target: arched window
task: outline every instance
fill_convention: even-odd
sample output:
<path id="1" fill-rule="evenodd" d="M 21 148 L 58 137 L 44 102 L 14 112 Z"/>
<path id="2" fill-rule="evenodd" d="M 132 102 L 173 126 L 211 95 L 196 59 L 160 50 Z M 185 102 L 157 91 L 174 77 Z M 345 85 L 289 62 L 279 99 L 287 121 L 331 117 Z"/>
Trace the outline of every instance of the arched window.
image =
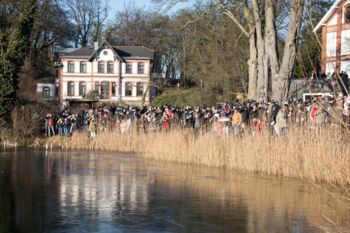
<path id="1" fill-rule="evenodd" d="M 85 96 L 86 94 L 86 82 L 84 81 L 80 82 L 79 83 L 79 96 Z"/>
<path id="2" fill-rule="evenodd" d="M 136 87 L 137 92 L 137 96 L 143 96 L 144 92 L 143 88 L 144 86 L 142 82 L 137 82 Z"/>
<path id="3" fill-rule="evenodd" d="M 144 74 L 144 62 L 139 62 L 138 65 L 138 74 Z"/>
<path id="4" fill-rule="evenodd" d="M 74 82 L 73 81 L 69 81 L 68 83 L 67 94 L 69 96 L 74 96 Z"/>
<path id="5" fill-rule="evenodd" d="M 126 82 L 125 85 L 125 96 L 132 96 L 132 83 L 130 82 Z"/>
<path id="6" fill-rule="evenodd" d="M 103 99 L 109 99 L 110 89 L 109 84 L 110 86 L 109 82 L 105 81 L 101 82 L 101 95 Z"/>
<path id="7" fill-rule="evenodd" d="M 50 97 L 50 88 L 46 86 L 44 87 L 43 88 L 43 89 L 42 93 L 44 97 Z"/>

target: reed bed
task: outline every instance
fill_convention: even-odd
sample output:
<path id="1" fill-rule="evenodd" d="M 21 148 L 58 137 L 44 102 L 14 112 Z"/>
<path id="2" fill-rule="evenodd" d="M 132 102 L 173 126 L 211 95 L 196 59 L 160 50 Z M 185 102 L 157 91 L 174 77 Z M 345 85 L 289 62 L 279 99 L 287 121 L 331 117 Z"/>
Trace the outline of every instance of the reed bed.
<path id="1" fill-rule="evenodd" d="M 122 135 L 110 132 L 99 133 L 94 140 L 89 139 L 86 133 L 76 133 L 71 138 L 54 137 L 35 143 L 39 145 L 50 144 L 57 148 L 62 148 L 84 150 L 94 150 L 124 152 L 134 152 L 145 158 L 164 161 L 207 166 L 226 169 L 233 169 L 250 173 L 261 173 L 269 175 L 306 179 L 313 182 L 330 184 L 340 188 L 345 192 L 350 193 L 350 149 L 349 142 L 339 130 L 329 129 L 316 130 L 304 129 L 296 129 L 281 137 L 275 137 L 267 134 L 259 135 L 245 135 L 241 137 L 234 137 L 222 138 L 210 133 L 202 134 L 194 134 L 193 131 L 179 130 L 167 132 L 161 132 L 145 134 L 139 133 L 131 133 Z"/>

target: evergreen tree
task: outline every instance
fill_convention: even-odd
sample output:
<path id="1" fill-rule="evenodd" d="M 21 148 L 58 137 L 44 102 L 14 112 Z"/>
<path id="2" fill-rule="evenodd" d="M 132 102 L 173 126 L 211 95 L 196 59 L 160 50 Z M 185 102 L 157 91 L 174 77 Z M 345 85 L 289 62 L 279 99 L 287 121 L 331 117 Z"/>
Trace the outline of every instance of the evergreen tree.
<path id="1" fill-rule="evenodd" d="M 24 62 L 26 55 L 29 51 L 31 42 L 30 37 L 34 22 L 35 14 L 37 7 L 37 0 L 20 0 L 20 9 L 16 17 L 16 21 L 12 23 L 7 17 L 12 14 L 5 15 L 11 7 L 5 5 L 10 3 L 6 3 L 1 8 L 1 17 L 2 22 L 0 30 L 0 123 L 4 123 L 5 121 L 9 120 L 11 108 L 16 98 L 17 82 L 18 74 Z"/>

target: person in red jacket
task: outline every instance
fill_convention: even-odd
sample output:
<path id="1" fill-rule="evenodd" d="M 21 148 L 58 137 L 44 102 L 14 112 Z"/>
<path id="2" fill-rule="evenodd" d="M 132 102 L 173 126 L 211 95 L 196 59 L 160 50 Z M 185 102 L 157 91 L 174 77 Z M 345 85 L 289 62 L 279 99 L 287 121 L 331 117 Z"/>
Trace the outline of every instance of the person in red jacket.
<path id="1" fill-rule="evenodd" d="M 166 111 L 164 111 L 163 114 L 162 119 L 163 125 L 163 129 L 167 131 L 167 129 L 168 131 L 170 127 L 169 120 L 170 122 L 170 117 Z"/>

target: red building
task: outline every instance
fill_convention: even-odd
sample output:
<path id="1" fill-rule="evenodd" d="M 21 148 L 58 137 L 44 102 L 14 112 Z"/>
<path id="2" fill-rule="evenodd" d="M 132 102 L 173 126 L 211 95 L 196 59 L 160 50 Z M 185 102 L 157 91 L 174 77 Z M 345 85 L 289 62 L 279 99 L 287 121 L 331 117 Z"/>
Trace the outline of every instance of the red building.
<path id="1" fill-rule="evenodd" d="M 317 25 L 314 30 L 316 32 L 322 32 L 322 63 L 321 67 L 322 73 L 328 74 L 337 73 L 344 71 L 350 75 L 350 0 L 337 0 Z"/>

